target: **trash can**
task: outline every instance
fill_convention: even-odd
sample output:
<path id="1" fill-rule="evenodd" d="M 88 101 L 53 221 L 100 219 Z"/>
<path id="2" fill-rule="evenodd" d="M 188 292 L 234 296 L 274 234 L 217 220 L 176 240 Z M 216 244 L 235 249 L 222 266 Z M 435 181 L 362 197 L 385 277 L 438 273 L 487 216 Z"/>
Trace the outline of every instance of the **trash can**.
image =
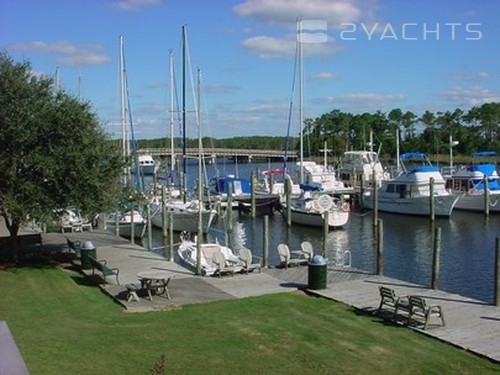
<path id="1" fill-rule="evenodd" d="M 324 258 L 320 255 L 315 255 L 308 265 L 308 288 L 313 290 L 326 289 L 327 264 Z"/>
<path id="2" fill-rule="evenodd" d="M 96 248 L 92 242 L 90 241 L 85 241 L 83 245 L 80 250 L 81 258 L 81 268 L 85 270 L 92 269 L 92 265 L 89 257 L 96 259 Z"/>

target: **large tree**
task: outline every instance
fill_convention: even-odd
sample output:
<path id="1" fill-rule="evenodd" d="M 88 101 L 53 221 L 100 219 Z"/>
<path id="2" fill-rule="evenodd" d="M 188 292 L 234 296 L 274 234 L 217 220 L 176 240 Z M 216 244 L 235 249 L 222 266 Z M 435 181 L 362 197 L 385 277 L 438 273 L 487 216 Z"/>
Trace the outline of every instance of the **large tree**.
<path id="1" fill-rule="evenodd" d="M 103 130 L 89 103 L 84 103 L 62 91 L 54 92 L 52 79 L 36 76 L 28 62 L 16 63 L 6 53 L 0 53 L 0 213 L 4 218 L 11 237 L 11 257 L 16 260 L 17 236 L 20 227 L 29 220 L 45 221 L 57 209 L 73 206 L 90 216 L 110 206 L 119 189 L 122 160 L 118 147 L 111 141 Z"/>

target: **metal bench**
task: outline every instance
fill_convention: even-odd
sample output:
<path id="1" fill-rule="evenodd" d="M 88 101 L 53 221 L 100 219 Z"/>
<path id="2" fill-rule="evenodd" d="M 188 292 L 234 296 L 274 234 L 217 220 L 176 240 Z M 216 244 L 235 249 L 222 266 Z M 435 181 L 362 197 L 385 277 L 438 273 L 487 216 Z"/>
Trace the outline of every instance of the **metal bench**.
<path id="1" fill-rule="evenodd" d="M 417 320 L 423 321 L 424 330 L 428 328 L 430 318 L 434 316 L 439 317 L 441 320 L 442 326 L 445 326 L 445 321 L 443 313 L 441 306 L 437 305 L 430 306 L 426 304 L 426 302 L 424 298 L 417 296 L 409 296 L 409 309 L 408 324 L 409 326 L 413 318 L 413 321 L 417 322 Z"/>
<path id="2" fill-rule="evenodd" d="M 410 310 L 409 300 L 407 296 L 397 296 L 394 290 L 390 288 L 382 286 L 379 286 L 380 298 L 381 298 L 377 313 L 381 312 L 384 306 L 391 308 L 393 311 L 393 318 L 397 320 L 398 311 L 403 311 L 409 314 Z"/>
<path id="3" fill-rule="evenodd" d="M 98 260 L 90 256 L 87 257 L 89 258 L 92 268 L 92 275 L 94 275 L 96 269 L 102 273 L 102 277 L 105 283 L 106 283 L 106 277 L 109 276 L 115 276 L 118 285 L 120 284 L 119 281 L 119 269 L 117 268 L 108 268 L 106 260 Z"/>

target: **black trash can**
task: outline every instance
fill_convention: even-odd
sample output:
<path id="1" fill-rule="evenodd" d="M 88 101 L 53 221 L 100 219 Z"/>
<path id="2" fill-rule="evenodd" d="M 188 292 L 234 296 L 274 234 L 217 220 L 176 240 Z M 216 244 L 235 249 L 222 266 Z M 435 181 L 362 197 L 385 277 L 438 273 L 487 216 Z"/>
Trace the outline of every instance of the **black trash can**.
<path id="1" fill-rule="evenodd" d="M 89 257 L 96 259 L 96 248 L 92 242 L 90 241 L 86 241 L 80 250 L 81 252 L 81 268 L 85 270 L 87 270 L 92 269 L 92 265 Z"/>
<path id="2" fill-rule="evenodd" d="M 326 289 L 327 271 L 327 264 L 324 258 L 320 255 L 315 255 L 308 265 L 308 288 L 313 290 Z"/>

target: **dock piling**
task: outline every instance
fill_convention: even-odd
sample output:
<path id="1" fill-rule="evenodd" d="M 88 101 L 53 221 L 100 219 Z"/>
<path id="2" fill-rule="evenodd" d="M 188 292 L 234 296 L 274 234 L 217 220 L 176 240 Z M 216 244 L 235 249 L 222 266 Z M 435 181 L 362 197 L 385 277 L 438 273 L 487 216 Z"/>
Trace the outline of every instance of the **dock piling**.
<path id="1" fill-rule="evenodd" d="M 381 219 L 377 219 L 377 266 L 377 275 L 383 276 L 383 220 Z"/>
<path id="2" fill-rule="evenodd" d="M 495 274 L 494 283 L 495 281 L 494 290 L 494 303 L 496 307 L 500 306 L 500 237 L 496 237 L 496 242 L 495 263 Z"/>
<path id="3" fill-rule="evenodd" d="M 433 264 L 432 275 L 431 286 L 433 290 L 438 290 L 439 278 L 440 263 L 441 241 L 441 227 L 436 227 L 434 232 L 433 251 Z"/>
<path id="4" fill-rule="evenodd" d="M 268 239 L 269 227 L 269 216 L 265 214 L 263 224 L 263 267 L 268 268 L 269 266 L 269 243 Z"/>

